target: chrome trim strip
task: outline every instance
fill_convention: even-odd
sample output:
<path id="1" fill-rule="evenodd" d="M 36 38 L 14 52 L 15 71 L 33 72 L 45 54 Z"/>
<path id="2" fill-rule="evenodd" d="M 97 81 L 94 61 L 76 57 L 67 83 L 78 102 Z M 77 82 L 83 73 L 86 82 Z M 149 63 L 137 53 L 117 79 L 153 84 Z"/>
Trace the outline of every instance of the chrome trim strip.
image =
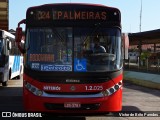
<path id="1" fill-rule="evenodd" d="M 104 97 L 102 93 L 101 92 L 96 94 L 88 95 L 64 95 L 52 94 L 52 95 L 44 92 L 43 93 L 42 97 L 46 97 L 59 98 L 93 98 Z"/>

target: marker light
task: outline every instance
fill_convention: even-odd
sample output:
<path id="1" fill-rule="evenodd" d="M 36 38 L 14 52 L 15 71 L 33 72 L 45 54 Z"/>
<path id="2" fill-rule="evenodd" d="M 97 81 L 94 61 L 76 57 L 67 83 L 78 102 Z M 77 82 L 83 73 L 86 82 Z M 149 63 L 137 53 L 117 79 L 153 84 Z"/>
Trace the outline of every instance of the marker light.
<path id="1" fill-rule="evenodd" d="M 122 85 L 122 84 L 121 80 L 118 84 L 118 85 Z"/>

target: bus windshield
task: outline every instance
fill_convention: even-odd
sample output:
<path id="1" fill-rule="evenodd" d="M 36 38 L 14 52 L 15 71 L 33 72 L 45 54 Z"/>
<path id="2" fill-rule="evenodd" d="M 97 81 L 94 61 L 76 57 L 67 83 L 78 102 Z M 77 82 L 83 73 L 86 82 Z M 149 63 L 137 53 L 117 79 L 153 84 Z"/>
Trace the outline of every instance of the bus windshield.
<path id="1" fill-rule="evenodd" d="M 106 28 L 101 27 L 93 28 L 66 27 L 62 27 L 52 28 L 48 27 L 46 28 L 29 28 L 27 31 L 26 41 L 25 48 L 27 51 L 27 57 L 28 59 L 25 64 L 28 67 L 34 70 L 43 71 L 62 71 L 87 72 L 91 72 L 114 71 L 120 69 L 121 69 L 122 65 L 121 50 L 121 38 L 120 29 L 118 28 Z"/>
<path id="2" fill-rule="evenodd" d="M 3 44 L 3 38 L 1 38 L 0 41 L 0 67 L 4 67 L 5 65 L 5 61 L 4 48 L 4 44 L 3 46 L 4 42 Z"/>

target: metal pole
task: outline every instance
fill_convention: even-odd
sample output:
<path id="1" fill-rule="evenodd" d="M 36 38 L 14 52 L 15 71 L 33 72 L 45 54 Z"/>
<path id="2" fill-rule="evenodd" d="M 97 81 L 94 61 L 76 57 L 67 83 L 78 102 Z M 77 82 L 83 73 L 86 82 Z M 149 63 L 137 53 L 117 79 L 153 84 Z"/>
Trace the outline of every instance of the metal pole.
<path id="1" fill-rule="evenodd" d="M 139 71 L 140 61 L 138 56 L 138 69 Z"/>
<path id="2" fill-rule="evenodd" d="M 160 59 L 158 59 L 158 71 L 159 73 L 159 69 Z"/>
<path id="3" fill-rule="evenodd" d="M 146 59 L 147 65 L 147 72 L 148 70 L 148 58 Z"/>
<path id="4" fill-rule="evenodd" d="M 142 0 L 141 0 L 141 4 L 140 13 L 140 33 L 141 31 L 141 26 L 142 14 Z"/>

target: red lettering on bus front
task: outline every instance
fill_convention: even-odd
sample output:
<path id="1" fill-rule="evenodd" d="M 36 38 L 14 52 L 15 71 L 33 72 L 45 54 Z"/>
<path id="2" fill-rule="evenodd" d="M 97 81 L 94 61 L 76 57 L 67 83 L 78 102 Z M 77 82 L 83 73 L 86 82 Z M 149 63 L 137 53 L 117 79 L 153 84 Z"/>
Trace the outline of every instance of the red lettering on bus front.
<path id="1" fill-rule="evenodd" d="M 67 10 L 66 12 L 65 10 L 63 17 L 65 19 L 69 19 L 68 16 Z"/>
<path id="2" fill-rule="evenodd" d="M 75 18 L 76 19 L 80 19 L 80 12 L 75 12 L 77 11 L 74 12 Z"/>
<path id="3" fill-rule="evenodd" d="M 86 19 L 86 12 L 82 12 L 81 15 L 82 13 L 81 18 L 82 19 Z"/>
<path id="4" fill-rule="evenodd" d="M 89 19 L 94 19 L 94 12 L 89 12 Z"/>
<path id="5" fill-rule="evenodd" d="M 98 11 L 95 16 L 95 19 L 100 19 L 100 15 Z"/>
<path id="6" fill-rule="evenodd" d="M 69 11 L 69 17 L 70 19 L 74 19 L 74 13 L 71 11 Z"/>
<path id="7" fill-rule="evenodd" d="M 107 13 L 106 12 L 102 12 L 101 15 L 101 19 L 106 20 L 106 15 Z"/>
<path id="8" fill-rule="evenodd" d="M 105 12 L 96 12 L 82 11 L 73 11 L 75 12 L 71 11 L 56 11 L 58 12 L 54 11 L 53 15 L 53 19 L 59 19 L 74 20 L 72 19 L 77 20 L 83 19 L 82 20 L 88 19 L 92 19 L 92 20 L 97 19 L 101 20 L 99 19 L 106 20 L 106 17 L 107 13 Z M 48 12 L 46 15 L 47 18 L 48 14 Z"/>
<path id="9" fill-rule="evenodd" d="M 58 11 L 58 15 L 57 17 L 59 20 L 61 16 L 62 18 L 62 12 L 60 11 Z"/>

